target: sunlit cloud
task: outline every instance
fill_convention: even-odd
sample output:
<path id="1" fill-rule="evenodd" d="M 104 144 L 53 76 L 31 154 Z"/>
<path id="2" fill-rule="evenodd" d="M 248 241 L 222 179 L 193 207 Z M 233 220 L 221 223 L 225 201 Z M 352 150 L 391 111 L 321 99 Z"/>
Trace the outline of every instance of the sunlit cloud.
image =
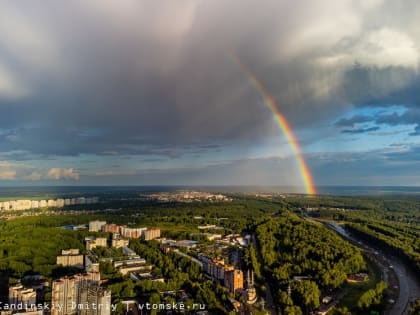
<path id="1" fill-rule="evenodd" d="M 60 179 L 69 180 L 79 180 L 80 176 L 79 172 L 76 170 L 72 168 L 65 169 L 57 168 L 52 168 L 48 171 L 47 176 L 47 178 L 55 180 L 62 180 Z"/>

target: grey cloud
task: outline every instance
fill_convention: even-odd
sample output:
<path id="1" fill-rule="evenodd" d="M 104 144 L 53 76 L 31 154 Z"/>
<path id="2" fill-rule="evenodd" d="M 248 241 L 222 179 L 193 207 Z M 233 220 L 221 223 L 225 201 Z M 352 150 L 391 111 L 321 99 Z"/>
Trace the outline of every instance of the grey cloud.
<path id="1" fill-rule="evenodd" d="M 223 161 L 211 165 L 199 166 L 193 166 L 181 168 L 174 167 L 166 169 L 155 168 L 111 171 L 99 173 L 95 176 L 84 176 L 81 180 L 81 184 L 95 183 L 99 176 L 103 181 L 111 180 L 116 184 L 154 184 L 158 185 L 164 183 L 168 185 L 217 185 L 221 183 L 228 185 L 269 185 L 302 187 L 300 191 L 304 191 L 299 173 L 295 166 L 295 157 L 271 157 L 265 158 L 246 159 Z M 419 161 L 420 147 L 414 147 L 408 150 L 379 150 L 349 153 L 350 152 L 330 152 L 306 154 L 305 158 L 317 185 L 360 185 L 362 179 L 363 185 L 400 185 L 415 184 L 420 174 Z"/>
<path id="2" fill-rule="evenodd" d="M 395 150 L 391 151 L 383 150 L 378 150 L 353 153 L 345 152 L 339 152 L 323 153 L 321 157 L 313 153 L 308 159 L 310 162 L 310 167 L 313 171 L 313 175 L 317 180 L 317 185 L 358 185 L 362 184 L 367 186 L 388 185 L 392 186 L 401 185 L 417 185 L 419 173 L 419 152 L 418 147 L 408 150 Z"/>
<path id="3" fill-rule="evenodd" d="M 80 180 L 95 182 L 99 176 L 103 181 L 112 180 L 115 184 L 124 183 L 131 183 L 153 185 L 158 185 L 164 182 L 167 185 L 216 185 L 222 182 L 226 185 L 261 185 L 268 184 L 270 185 L 279 184 L 279 177 L 284 186 L 302 186 L 300 175 L 295 166 L 295 159 L 292 157 L 283 158 L 271 157 L 269 158 L 253 158 L 222 161 L 208 165 L 181 167 L 173 167 L 165 169 L 157 168 L 108 171 L 100 172 L 91 177 L 85 176 Z"/>
<path id="4" fill-rule="evenodd" d="M 415 128 L 414 132 L 410 133 L 411 136 L 420 136 L 420 125 L 417 125 Z"/>
<path id="5" fill-rule="evenodd" d="M 376 124 L 383 124 L 391 126 L 406 125 L 415 125 L 415 130 L 408 135 L 415 136 L 419 135 L 420 125 L 420 109 L 412 107 L 406 110 L 403 114 L 391 113 L 393 114 L 380 115 L 376 120 Z"/>
<path id="6" fill-rule="evenodd" d="M 362 123 L 372 123 L 377 126 L 365 128 L 358 128 L 342 130 L 341 133 L 361 133 L 371 131 L 375 131 L 381 128 L 377 125 L 398 126 L 411 125 L 415 125 L 415 131 L 410 133 L 408 129 L 409 135 L 418 136 L 418 132 L 420 123 L 420 109 L 413 106 L 408 106 L 405 111 L 401 114 L 396 112 L 388 113 L 381 113 L 374 116 L 356 115 L 349 118 L 345 118 L 341 119 L 335 123 L 335 126 L 342 127 L 355 127 L 355 125 Z M 387 135 L 396 134 L 403 131 L 394 131 L 392 132 L 384 132 L 383 135 Z M 375 108 L 375 106 L 370 105 L 369 107 Z"/>
<path id="7" fill-rule="evenodd" d="M 394 113 L 391 114 L 381 115 L 376 119 L 376 122 L 379 124 L 396 125 L 398 125 L 402 123 L 402 116 L 394 112 Z"/>

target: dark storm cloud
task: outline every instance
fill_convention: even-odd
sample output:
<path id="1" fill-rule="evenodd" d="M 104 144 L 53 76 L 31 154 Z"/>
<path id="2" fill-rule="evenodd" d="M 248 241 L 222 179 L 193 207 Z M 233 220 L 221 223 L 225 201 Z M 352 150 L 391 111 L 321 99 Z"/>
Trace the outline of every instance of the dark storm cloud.
<path id="1" fill-rule="evenodd" d="M 390 101 L 390 96 L 404 89 L 418 98 L 418 92 L 410 86 L 419 78 L 414 69 L 418 63 L 418 29 L 410 23 L 416 20 L 417 2 L 406 2 L 405 14 L 398 22 L 393 14 L 397 5 L 389 1 L 285 1 L 266 1 L 263 5 L 256 1 L 231 1 L 124 1 L 76 1 L 58 4 L 52 1 L 24 3 L 10 2 L 2 4 L 0 33 L 6 40 L 0 51 L 0 124 L 5 131 L 0 137 L 2 151 L 24 151 L 35 156 L 50 155 L 76 156 L 80 154 L 115 155 L 159 155 L 172 158 L 181 157 L 186 151 L 202 153 L 240 142 L 252 144 L 273 133 L 271 114 L 240 68 L 229 55 L 233 52 L 251 69 L 276 99 L 280 109 L 288 118 L 295 129 L 310 128 L 340 112 L 340 105 L 354 104 L 362 106 L 372 101 L 379 105 Z M 397 51 L 391 50 L 399 43 Z"/>
<path id="2" fill-rule="evenodd" d="M 375 126 L 376 127 L 362 128 L 350 129 L 346 129 L 341 131 L 342 134 L 359 134 L 371 132 L 376 131 L 380 129 L 379 127 Z"/>
<path id="3" fill-rule="evenodd" d="M 401 124 L 402 120 L 403 122 L 402 116 L 394 112 L 393 114 L 380 115 L 376 120 L 377 123 L 382 124 L 392 125 L 393 126 Z"/>
<path id="4" fill-rule="evenodd" d="M 343 127 L 353 127 L 357 124 L 373 121 L 371 116 L 360 115 L 356 115 L 350 118 L 345 118 L 341 119 L 335 123 L 336 126 Z"/>

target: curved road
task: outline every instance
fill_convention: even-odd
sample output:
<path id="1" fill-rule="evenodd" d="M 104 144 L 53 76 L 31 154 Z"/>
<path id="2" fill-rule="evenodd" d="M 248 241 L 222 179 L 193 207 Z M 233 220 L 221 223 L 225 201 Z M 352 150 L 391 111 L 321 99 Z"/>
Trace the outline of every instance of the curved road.
<path id="1" fill-rule="evenodd" d="M 344 228 L 337 224 L 329 222 L 325 224 L 342 236 L 355 243 L 366 251 L 375 256 L 377 261 L 384 262 L 387 264 L 382 272 L 386 275 L 387 268 L 393 268 L 398 279 L 399 285 L 399 295 L 397 300 L 390 307 L 385 314 L 392 315 L 404 315 L 409 314 L 410 304 L 420 297 L 420 284 L 415 273 L 409 268 L 408 269 L 404 262 L 396 257 L 384 253 L 378 248 L 374 248 L 373 246 L 362 243 L 361 240 L 354 236 L 349 234 Z"/>

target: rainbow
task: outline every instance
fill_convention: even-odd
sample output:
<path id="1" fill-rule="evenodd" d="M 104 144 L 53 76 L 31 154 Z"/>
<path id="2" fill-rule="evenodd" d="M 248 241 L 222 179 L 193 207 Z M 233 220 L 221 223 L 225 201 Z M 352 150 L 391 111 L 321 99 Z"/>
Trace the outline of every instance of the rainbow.
<path id="1" fill-rule="evenodd" d="M 257 78 L 239 59 L 235 54 L 231 54 L 232 59 L 238 64 L 256 90 L 260 93 L 264 101 L 264 103 L 272 113 L 276 122 L 280 128 L 291 148 L 295 156 L 297 163 L 307 194 L 312 195 L 316 194 L 316 190 L 312 178 L 312 176 L 302 154 L 297 141 L 289 124 L 285 117 L 279 110 L 275 100 L 268 92 L 263 85 Z"/>

